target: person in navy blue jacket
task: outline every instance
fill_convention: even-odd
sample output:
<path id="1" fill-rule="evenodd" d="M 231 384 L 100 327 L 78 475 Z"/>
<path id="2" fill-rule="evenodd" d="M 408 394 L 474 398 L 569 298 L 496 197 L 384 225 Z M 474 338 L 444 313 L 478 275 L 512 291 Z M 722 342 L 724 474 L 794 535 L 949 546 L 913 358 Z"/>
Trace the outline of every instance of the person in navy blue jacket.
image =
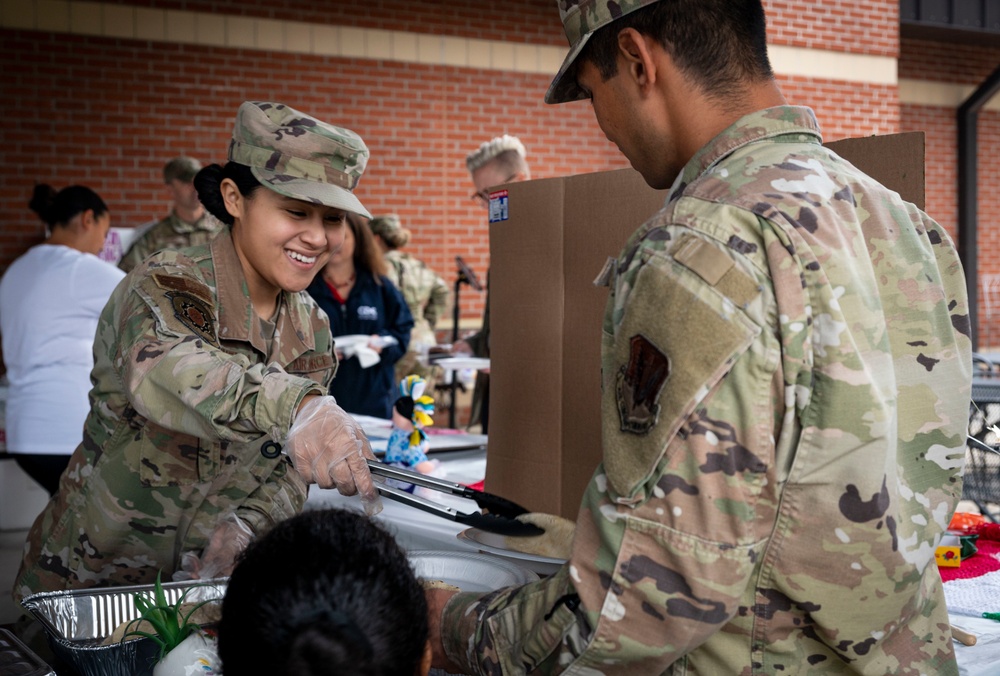
<path id="1" fill-rule="evenodd" d="M 389 419 L 395 395 L 394 365 L 406 352 L 413 323 L 412 316 L 400 292 L 385 275 L 386 264 L 363 217 L 348 213 L 348 227 L 343 244 L 308 288 L 308 292 L 328 315 L 335 343 L 337 336 L 364 334 L 372 337 L 369 347 L 380 354 L 380 362 L 364 369 L 356 355 L 345 358 L 340 345 L 336 347 L 340 364 L 329 391 L 345 411 Z M 382 346 L 378 337 L 392 337 L 396 343 Z"/>

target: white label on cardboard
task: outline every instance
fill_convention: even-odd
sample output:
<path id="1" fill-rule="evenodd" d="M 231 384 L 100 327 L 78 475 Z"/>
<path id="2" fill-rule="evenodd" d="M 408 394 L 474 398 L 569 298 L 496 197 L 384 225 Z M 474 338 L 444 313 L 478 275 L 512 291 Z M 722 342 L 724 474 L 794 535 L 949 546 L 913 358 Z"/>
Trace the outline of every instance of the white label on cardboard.
<path id="1" fill-rule="evenodd" d="M 507 189 L 489 193 L 489 223 L 499 222 L 508 220 L 508 193 Z"/>

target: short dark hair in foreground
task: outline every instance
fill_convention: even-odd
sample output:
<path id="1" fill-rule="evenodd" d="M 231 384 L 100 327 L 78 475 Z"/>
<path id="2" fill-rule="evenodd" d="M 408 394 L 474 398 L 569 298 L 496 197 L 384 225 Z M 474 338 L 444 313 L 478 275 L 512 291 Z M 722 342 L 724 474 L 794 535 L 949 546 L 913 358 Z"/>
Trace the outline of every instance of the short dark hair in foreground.
<path id="1" fill-rule="evenodd" d="M 232 574 L 225 597 L 219 635 L 219 650 L 225 676 L 275 675 L 320 676 L 351 674 L 362 676 L 414 675 L 420 665 L 428 635 L 427 608 L 423 590 L 402 550 L 388 532 L 363 515 L 345 510 L 308 511 L 281 523 L 248 548 Z"/>

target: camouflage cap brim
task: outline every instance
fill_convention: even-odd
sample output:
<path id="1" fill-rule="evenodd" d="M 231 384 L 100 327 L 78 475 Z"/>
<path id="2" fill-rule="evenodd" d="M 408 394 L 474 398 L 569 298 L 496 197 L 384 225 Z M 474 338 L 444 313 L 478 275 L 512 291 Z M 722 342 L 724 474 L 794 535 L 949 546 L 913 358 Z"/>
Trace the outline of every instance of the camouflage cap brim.
<path id="1" fill-rule="evenodd" d="M 603 27 L 637 10 L 659 1 L 660 0 L 560 0 L 559 5 L 560 15 L 569 45 L 570 51 L 550 86 L 545 96 L 545 102 L 551 104 L 573 101 L 587 98 L 577 84 L 575 63 L 591 35 Z"/>
<path id="2" fill-rule="evenodd" d="M 579 42 L 571 48 L 559 70 L 546 92 L 544 100 L 546 104 L 556 104 L 580 100 L 588 98 L 577 83 L 575 61 L 590 38 L 590 34 L 582 36 Z"/>
<path id="3" fill-rule="evenodd" d="M 279 172 L 258 167 L 251 167 L 252 174 L 267 187 L 276 192 L 287 197 L 339 209 L 358 214 L 370 219 L 372 216 L 353 193 L 336 185 L 290 176 Z"/>

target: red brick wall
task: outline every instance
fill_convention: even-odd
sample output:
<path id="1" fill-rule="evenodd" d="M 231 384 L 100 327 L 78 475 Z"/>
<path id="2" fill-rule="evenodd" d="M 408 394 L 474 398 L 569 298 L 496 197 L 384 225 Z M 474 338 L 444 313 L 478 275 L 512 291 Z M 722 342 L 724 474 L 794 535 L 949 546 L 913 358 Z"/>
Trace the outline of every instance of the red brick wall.
<path id="1" fill-rule="evenodd" d="M 522 137 L 536 178 L 624 167 L 628 163 L 602 135 L 586 102 L 548 107 L 541 100 L 550 76 L 385 62 L 0 29 L 0 88 L 15 105 L 8 111 L 0 151 L 0 270 L 41 237 L 41 227 L 25 205 L 35 180 L 62 187 L 74 181 L 89 184 L 105 197 L 112 209 L 115 225 L 138 225 L 166 212 L 169 199 L 159 180 L 163 161 L 183 152 L 207 161 L 222 161 L 235 109 L 245 99 L 279 100 L 358 131 L 372 147 L 373 160 L 358 193 L 373 212 L 398 211 L 415 234 L 412 249 L 451 282 L 455 255 L 462 255 L 479 272 L 489 265 L 484 213 L 468 199 L 471 188 L 462 159 L 482 141 L 505 131 Z M 368 3 L 278 3 L 268 0 L 120 0 L 123 5 L 202 11 L 563 46 L 564 39 L 550 0 L 514 0 L 502 16 L 483 12 L 479 1 L 379 0 Z M 774 43 L 893 56 L 897 50 L 897 4 L 891 0 L 845 0 L 837 3 L 766 1 Z M 900 114 L 896 87 L 781 77 L 788 101 L 815 108 L 827 140 L 943 124 L 936 115 Z M 980 80 L 996 53 L 971 50 L 949 57 L 949 52 L 903 41 L 903 53 L 929 55 L 921 61 L 909 57 L 900 66 L 901 77 L 923 77 L 921 69 L 939 69 L 938 79 L 950 80 L 959 64 L 974 63 L 966 77 Z M 928 128 L 928 209 L 946 224 L 954 221 L 954 189 L 948 187 L 948 129 Z M 463 317 L 478 318 L 482 298 L 468 293 Z"/>
<path id="2" fill-rule="evenodd" d="M 901 51 L 899 65 L 899 77 L 929 81 L 978 85 L 1000 65 L 1000 47 L 990 47 L 949 42 L 940 42 L 902 38 L 901 43 Z"/>
<path id="3" fill-rule="evenodd" d="M 462 255 L 477 271 L 484 272 L 488 264 L 486 213 L 469 199 L 472 189 L 464 163 L 465 155 L 491 136 L 505 132 L 519 135 L 527 147 L 535 178 L 625 167 L 628 163 L 602 135 L 586 102 L 550 107 L 541 102 L 550 76 L 443 67 L 177 45 L 156 45 L 135 41 L 0 30 L 0 86 L 16 103 L 16 113 L 8 116 L 0 151 L 0 263 L 3 267 L 41 237 L 42 228 L 26 206 L 34 182 L 46 182 L 60 188 L 74 181 L 92 186 L 107 200 L 116 226 L 138 225 L 166 212 L 170 203 L 161 181 L 162 164 L 182 152 L 207 161 L 223 161 L 237 105 L 248 99 L 281 101 L 316 116 L 352 128 L 366 139 L 373 159 L 357 193 L 372 212 L 398 211 L 415 235 L 411 249 L 449 280 L 454 279 L 454 255 Z M 469 304 L 468 316 L 478 316 L 478 300 Z"/>
<path id="4" fill-rule="evenodd" d="M 925 135 L 925 155 L 928 160 L 925 165 L 926 212 L 945 227 L 953 238 L 957 236 L 957 128 L 954 110 L 930 106 L 903 104 L 901 108 L 901 131 L 923 131 Z"/>
<path id="5" fill-rule="evenodd" d="M 899 5 L 898 0 L 839 0 L 835 2 L 819 0 L 764 0 L 768 21 L 769 41 L 777 44 L 894 57 L 898 54 Z"/>
<path id="6" fill-rule="evenodd" d="M 875 134 L 887 134 L 899 132 L 898 90 L 896 86 L 861 83 L 778 76 L 778 80 L 787 101 L 793 105 L 804 105 L 813 108 L 821 125 L 824 141 Z"/>
<path id="7" fill-rule="evenodd" d="M 901 131 L 924 131 L 926 135 L 926 211 L 957 238 L 958 215 L 957 146 L 957 108 L 921 105 L 905 104 L 901 106 Z M 978 86 L 1000 65 L 1000 48 L 937 42 L 902 38 L 898 77 L 932 82 Z M 978 129 L 978 272 L 981 285 L 985 275 L 1000 275 L 1000 220 L 995 217 L 1000 211 L 1000 117 L 1000 111 L 987 109 L 980 113 Z M 980 286 L 978 302 L 979 322 L 979 349 L 986 351 L 1000 351 L 1000 307 L 988 307 L 985 291 Z"/>
<path id="8" fill-rule="evenodd" d="M 104 0 L 109 3 L 166 10 L 180 10 L 404 31 L 532 44 L 567 45 L 554 0 L 509 0 L 501 6 L 491 7 L 478 0 L 371 0 L 367 2 L 347 2 L 283 3 L 270 0 Z M 764 0 L 771 40 L 778 44 L 895 56 L 898 48 L 898 0 L 842 0 L 832 3 L 827 0 Z"/>
<path id="9" fill-rule="evenodd" d="M 334 0 L 285 2 L 270 0 L 103 0 L 113 4 L 169 10 L 180 10 L 292 21 L 298 21 L 471 38 L 530 44 L 567 45 L 555 0 L 507 0 L 501 5 L 491 5 L 480 0 Z"/>

